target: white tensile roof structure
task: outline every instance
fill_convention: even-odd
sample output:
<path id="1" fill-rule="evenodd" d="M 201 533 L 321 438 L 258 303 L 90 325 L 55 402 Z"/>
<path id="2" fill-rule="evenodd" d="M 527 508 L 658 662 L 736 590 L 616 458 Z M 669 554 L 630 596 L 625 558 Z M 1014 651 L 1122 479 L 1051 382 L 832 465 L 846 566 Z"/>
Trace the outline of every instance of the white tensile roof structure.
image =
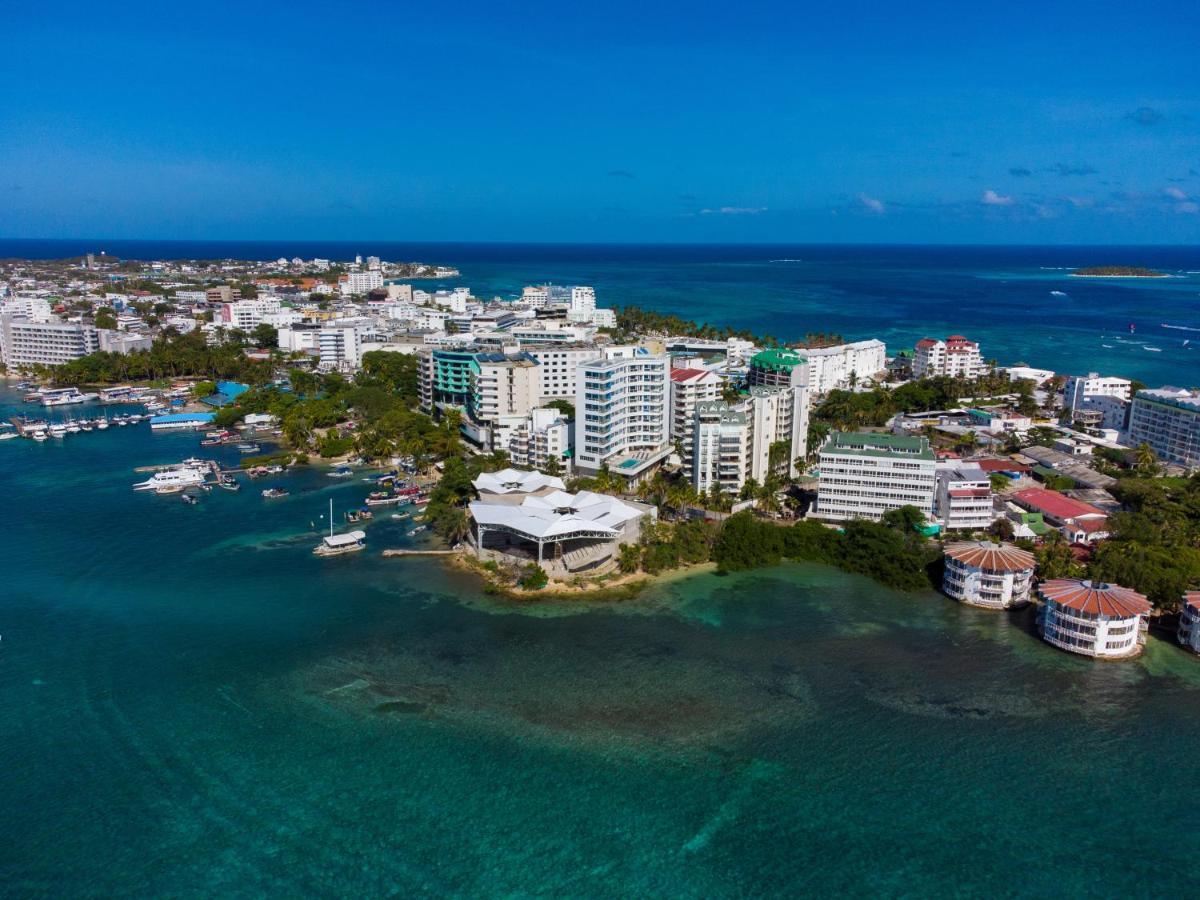
<path id="1" fill-rule="evenodd" d="M 560 492 L 565 491 L 565 484 L 562 479 L 536 471 L 524 471 L 511 468 L 507 468 L 496 472 L 482 473 L 471 483 L 481 493 L 503 494 L 520 493 L 531 493 L 547 488 L 553 488 Z"/>
<path id="2" fill-rule="evenodd" d="M 640 510 L 611 496 L 585 491 L 572 494 L 559 489 L 544 495 L 526 497 L 519 505 L 509 505 L 481 500 L 470 503 L 470 512 L 481 533 L 490 530 L 507 532 L 537 543 L 540 549 L 543 544 L 575 538 L 613 538 L 619 536 L 625 523 L 644 515 Z"/>

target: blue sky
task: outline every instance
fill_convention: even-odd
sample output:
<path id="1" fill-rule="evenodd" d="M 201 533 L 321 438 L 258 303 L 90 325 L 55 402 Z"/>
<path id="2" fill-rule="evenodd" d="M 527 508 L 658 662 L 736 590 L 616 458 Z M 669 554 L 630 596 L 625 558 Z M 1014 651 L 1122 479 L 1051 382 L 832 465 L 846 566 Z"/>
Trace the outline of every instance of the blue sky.
<path id="1" fill-rule="evenodd" d="M 1200 10 L 1194 2 L 968 2 L 603 3 L 269 4 L 27 4 L 4 0 L 0 78 L 0 237 L 277 238 L 435 240 L 1197 243 L 1200 227 Z"/>

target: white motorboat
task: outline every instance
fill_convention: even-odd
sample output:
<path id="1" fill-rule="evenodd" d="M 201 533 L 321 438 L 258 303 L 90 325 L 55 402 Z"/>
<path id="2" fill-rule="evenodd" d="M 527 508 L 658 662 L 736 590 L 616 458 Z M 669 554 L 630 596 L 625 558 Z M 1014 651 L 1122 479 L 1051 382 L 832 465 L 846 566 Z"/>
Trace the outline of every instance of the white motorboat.
<path id="1" fill-rule="evenodd" d="M 188 487 L 200 485 L 205 481 L 205 473 L 199 469 L 189 466 L 178 466 L 163 471 L 157 472 L 147 481 L 133 485 L 134 491 L 153 491 L 157 493 L 173 493 L 181 491 Z"/>

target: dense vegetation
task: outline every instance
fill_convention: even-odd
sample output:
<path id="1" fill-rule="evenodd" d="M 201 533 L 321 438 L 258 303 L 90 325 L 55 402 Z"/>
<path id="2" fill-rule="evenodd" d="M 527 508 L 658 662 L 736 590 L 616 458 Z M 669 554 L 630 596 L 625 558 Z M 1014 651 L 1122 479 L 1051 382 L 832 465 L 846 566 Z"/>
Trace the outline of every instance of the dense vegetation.
<path id="1" fill-rule="evenodd" d="M 740 330 L 727 326 L 718 327 L 708 323 L 702 324 L 671 314 L 657 312 L 632 305 L 616 308 L 617 327 L 615 331 L 618 341 L 631 340 L 641 335 L 685 336 L 711 340 L 724 340 L 734 337 L 752 341 L 761 346 L 778 346 L 778 338 L 756 335 L 746 330 Z"/>
<path id="2" fill-rule="evenodd" d="M 40 377 L 52 377 L 55 383 L 65 385 L 103 384 L 192 376 L 199 376 L 210 379 L 229 379 L 263 385 L 271 379 L 272 368 L 269 362 L 249 359 L 245 355 L 241 344 L 237 341 L 209 346 L 201 332 L 166 334 L 156 341 L 150 350 L 125 354 L 102 352 L 91 354 L 50 369 L 35 370 L 34 374 Z"/>
<path id="3" fill-rule="evenodd" d="M 914 528 L 923 518 L 913 507 L 892 512 L 881 522 L 851 521 L 840 532 L 812 520 L 803 520 L 789 526 L 777 524 L 744 510 L 719 524 L 695 518 L 675 524 L 663 523 L 645 529 L 640 544 L 621 545 L 620 569 L 627 573 L 642 571 L 654 574 L 686 564 L 713 561 L 723 573 L 771 566 L 785 559 L 821 562 L 870 577 L 888 586 L 905 590 L 917 590 L 937 583 L 930 575 L 940 559 L 940 552 Z"/>
<path id="4" fill-rule="evenodd" d="M 1110 489 L 1128 510 L 1111 516 L 1112 536 L 1098 547 L 1089 571 L 1092 577 L 1133 588 L 1143 593 L 1160 608 L 1168 611 L 1178 609 L 1184 590 L 1200 588 L 1200 473 L 1186 479 L 1127 478 Z"/>

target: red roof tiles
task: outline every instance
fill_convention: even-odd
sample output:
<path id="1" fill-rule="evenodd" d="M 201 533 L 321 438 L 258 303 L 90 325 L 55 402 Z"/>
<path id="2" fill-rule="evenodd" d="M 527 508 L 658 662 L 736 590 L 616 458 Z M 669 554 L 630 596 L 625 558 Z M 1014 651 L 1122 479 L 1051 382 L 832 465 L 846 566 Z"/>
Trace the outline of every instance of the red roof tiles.
<path id="1" fill-rule="evenodd" d="M 998 544 L 982 541 L 969 541 L 946 544 L 945 555 L 966 565 L 985 569 L 996 572 L 1012 572 L 1035 569 L 1035 560 L 1033 554 L 1009 544 Z"/>
<path id="2" fill-rule="evenodd" d="M 1098 508 L 1086 503 L 1072 499 L 1056 491 L 1040 488 L 1029 488 L 1017 491 L 1010 495 L 1013 500 L 1022 505 L 1063 521 L 1091 517 L 1106 517 L 1106 513 Z"/>
<path id="3" fill-rule="evenodd" d="M 1152 607 L 1145 596 L 1131 589 L 1111 584 L 1075 579 L 1059 579 L 1043 583 L 1038 589 L 1043 599 L 1056 605 L 1092 615 L 1114 618 L 1130 618 L 1148 613 Z"/>

